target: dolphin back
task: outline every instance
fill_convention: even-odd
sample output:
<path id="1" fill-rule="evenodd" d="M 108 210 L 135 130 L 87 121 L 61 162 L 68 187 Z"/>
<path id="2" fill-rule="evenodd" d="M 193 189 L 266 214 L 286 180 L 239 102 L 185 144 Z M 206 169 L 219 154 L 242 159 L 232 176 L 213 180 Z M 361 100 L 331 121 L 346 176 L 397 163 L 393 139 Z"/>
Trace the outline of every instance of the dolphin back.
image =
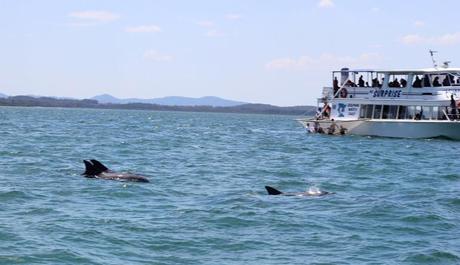
<path id="1" fill-rule="evenodd" d="M 143 176 L 129 173 L 119 172 L 115 172 L 109 169 L 99 161 L 94 159 L 89 160 L 83 160 L 85 167 L 85 171 L 82 175 L 88 178 L 96 178 L 110 180 L 126 181 L 137 182 L 149 182 L 148 178 Z"/>

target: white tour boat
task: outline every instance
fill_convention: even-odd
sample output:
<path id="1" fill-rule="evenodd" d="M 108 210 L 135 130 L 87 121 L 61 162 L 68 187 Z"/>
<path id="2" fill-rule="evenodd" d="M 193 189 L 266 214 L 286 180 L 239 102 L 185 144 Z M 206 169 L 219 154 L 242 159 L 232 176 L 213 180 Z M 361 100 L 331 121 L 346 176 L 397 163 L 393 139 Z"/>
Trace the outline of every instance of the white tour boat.
<path id="1" fill-rule="evenodd" d="M 346 134 L 389 137 L 419 138 L 430 138 L 441 137 L 460 140 L 460 113 L 458 109 L 460 105 L 460 74 L 460 68 L 450 68 L 447 62 L 438 68 L 433 58 L 434 68 L 424 69 L 392 70 L 353 70 L 346 68 L 332 72 L 332 87 L 324 87 L 322 97 L 318 99 L 318 112 L 316 117 L 308 119 L 299 119 L 309 132 L 331 134 Z"/>

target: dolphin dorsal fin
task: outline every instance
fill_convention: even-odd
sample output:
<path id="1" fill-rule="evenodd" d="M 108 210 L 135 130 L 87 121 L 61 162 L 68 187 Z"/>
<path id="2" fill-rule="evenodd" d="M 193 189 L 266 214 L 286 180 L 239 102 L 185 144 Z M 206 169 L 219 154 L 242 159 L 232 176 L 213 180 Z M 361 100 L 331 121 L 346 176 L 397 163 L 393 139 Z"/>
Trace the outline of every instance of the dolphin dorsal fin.
<path id="1" fill-rule="evenodd" d="M 265 186 L 266 189 L 269 195 L 278 195 L 282 194 L 282 192 L 274 188 L 269 186 Z"/>
<path id="2" fill-rule="evenodd" d="M 86 176 L 88 177 L 93 176 L 94 176 L 100 173 L 91 162 L 87 160 L 83 160 L 83 161 L 85 165 L 85 172 L 81 174 Z"/>
<path id="3" fill-rule="evenodd" d="M 94 159 L 90 160 L 92 164 L 93 164 L 96 170 L 100 172 L 97 174 L 110 170 L 100 162 L 97 160 Z"/>

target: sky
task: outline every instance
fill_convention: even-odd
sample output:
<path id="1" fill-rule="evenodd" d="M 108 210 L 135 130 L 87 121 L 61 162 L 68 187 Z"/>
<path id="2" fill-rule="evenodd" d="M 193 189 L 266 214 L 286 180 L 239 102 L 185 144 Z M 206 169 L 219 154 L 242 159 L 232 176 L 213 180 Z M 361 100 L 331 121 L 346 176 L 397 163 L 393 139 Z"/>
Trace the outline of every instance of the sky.
<path id="1" fill-rule="evenodd" d="M 183 96 L 192 97 L 213 96 L 253 103 L 264 103 L 282 106 L 303 105 L 315 105 L 323 86 L 331 86 L 331 71 L 344 67 L 385 69 L 402 68 L 426 68 L 432 66 L 429 49 L 437 50 L 437 61 L 452 61 L 452 67 L 460 67 L 460 25 L 458 18 L 460 11 L 460 1 L 452 0 L 437 1 L 291 0 L 110 0 L 75 0 L 71 1 L 51 0 L 32 1 L 18 0 L 0 0 L 0 93 L 11 95 L 40 95 L 62 97 L 86 98 L 105 93 L 121 98 L 152 98 L 168 96 Z"/>

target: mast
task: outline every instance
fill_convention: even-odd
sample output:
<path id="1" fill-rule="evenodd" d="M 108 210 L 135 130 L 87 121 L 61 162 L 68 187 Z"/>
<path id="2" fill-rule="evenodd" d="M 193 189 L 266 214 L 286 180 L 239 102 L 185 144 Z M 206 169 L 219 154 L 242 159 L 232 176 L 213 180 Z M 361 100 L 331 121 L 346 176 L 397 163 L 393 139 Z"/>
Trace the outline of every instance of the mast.
<path id="1" fill-rule="evenodd" d="M 436 60 L 434 58 L 434 54 L 438 52 L 437 51 L 429 50 L 429 52 L 431 56 L 432 62 L 435 69 L 437 69 L 438 66 Z"/>

